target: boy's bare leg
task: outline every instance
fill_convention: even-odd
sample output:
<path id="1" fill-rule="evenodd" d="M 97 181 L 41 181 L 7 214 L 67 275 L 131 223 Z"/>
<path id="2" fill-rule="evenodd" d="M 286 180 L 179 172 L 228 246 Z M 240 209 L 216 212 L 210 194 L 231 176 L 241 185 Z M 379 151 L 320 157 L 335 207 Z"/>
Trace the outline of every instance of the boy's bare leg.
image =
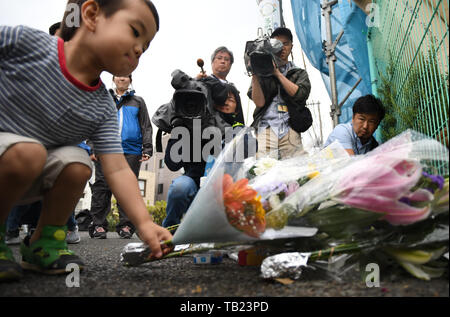
<path id="1" fill-rule="evenodd" d="M 82 194 L 87 182 L 91 176 L 91 169 L 87 166 L 81 163 L 71 163 L 65 167 L 57 178 L 53 186 L 44 196 L 42 210 L 37 227 L 30 240 L 31 244 L 40 237 L 42 229 L 45 225 L 61 226 L 65 225 L 70 215 L 74 210 L 76 205 Z"/>
<path id="2" fill-rule="evenodd" d="M 0 156 L 0 224 L 5 223 L 9 213 L 12 208 L 16 203 L 26 192 L 31 186 L 34 180 L 41 174 L 46 161 L 47 153 L 46 149 L 40 144 L 34 143 L 29 143 L 21 142 L 13 145 Z"/>

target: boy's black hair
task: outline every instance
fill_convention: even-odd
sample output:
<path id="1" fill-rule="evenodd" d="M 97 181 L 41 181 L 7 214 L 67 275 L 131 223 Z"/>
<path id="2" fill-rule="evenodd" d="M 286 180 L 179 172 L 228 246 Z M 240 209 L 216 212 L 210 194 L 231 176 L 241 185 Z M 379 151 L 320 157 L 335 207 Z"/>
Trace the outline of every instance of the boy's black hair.
<path id="1" fill-rule="evenodd" d="M 61 22 L 57 22 L 55 23 L 49 27 L 49 34 L 51 35 L 55 35 L 57 30 L 61 28 Z"/>
<path id="2" fill-rule="evenodd" d="M 122 8 L 123 0 L 95 0 L 104 13 L 106 17 L 113 15 L 117 11 Z M 73 37 L 77 30 L 78 26 L 74 26 L 70 27 L 66 25 L 66 20 L 67 16 L 72 12 L 66 11 L 63 18 L 62 22 L 61 33 L 61 38 L 65 41 L 69 41 Z M 145 2 L 151 11 L 155 20 L 156 26 L 156 30 L 159 31 L 159 16 L 156 8 L 151 0 L 141 0 Z M 67 5 L 72 4 L 76 4 L 81 10 L 81 6 L 88 0 L 69 0 Z M 81 16 L 80 19 L 81 22 Z"/>
<path id="3" fill-rule="evenodd" d="M 361 97 L 356 100 L 353 106 L 353 115 L 357 113 L 362 114 L 368 114 L 377 113 L 380 121 L 384 118 L 385 114 L 385 110 L 381 100 L 370 94 Z"/>

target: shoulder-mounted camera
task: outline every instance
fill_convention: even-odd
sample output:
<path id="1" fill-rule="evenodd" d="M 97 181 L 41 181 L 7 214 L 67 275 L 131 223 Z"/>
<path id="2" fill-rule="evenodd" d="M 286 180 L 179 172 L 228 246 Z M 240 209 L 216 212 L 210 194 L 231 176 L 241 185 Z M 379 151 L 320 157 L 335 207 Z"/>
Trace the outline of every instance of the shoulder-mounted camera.
<path id="1" fill-rule="evenodd" d="M 201 128 L 203 129 L 209 126 L 216 126 L 223 130 L 217 112 L 214 107 L 216 105 L 223 105 L 227 99 L 228 93 L 227 87 L 214 77 L 209 77 L 197 80 L 189 76 L 181 70 L 176 70 L 172 72 L 172 79 L 171 84 L 175 90 L 172 98 L 170 102 L 160 106 L 152 117 L 152 121 L 158 128 L 159 138 L 162 132 L 171 133 L 172 129 L 176 127 L 184 127 L 191 130 L 195 119 L 201 119 Z M 157 148 L 158 146 L 158 134 L 157 136 Z"/>
<path id="2" fill-rule="evenodd" d="M 247 41 L 244 56 L 244 60 L 246 67 L 248 75 L 252 76 L 253 74 L 264 77 L 268 77 L 272 75 L 274 70 L 274 62 L 277 67 L 281 65 L 281 61 L 280 57 L 282 50 L 283 46 L 282 42 L 276 39 L 272 39 L 267 36 L 262 36 L 257 39 L 253 41 Z"/>

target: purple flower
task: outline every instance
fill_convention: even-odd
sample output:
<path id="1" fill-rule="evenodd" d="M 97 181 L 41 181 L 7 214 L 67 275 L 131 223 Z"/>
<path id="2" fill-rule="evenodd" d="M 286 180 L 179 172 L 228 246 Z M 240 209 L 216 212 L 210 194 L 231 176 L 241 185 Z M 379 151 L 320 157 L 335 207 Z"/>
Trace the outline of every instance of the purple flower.
<path id="1" fill-rule="evenodd" d="M 422 175 L 427 178 L 433 183 L 438 186 L 439 189 L 442 190 L 444 185 L 445 180 L 443 179 L 445 178 L 440 175 L 437 175 L 429 174 L 425 172 L 422 172 Z M 428 190 L 432 193 L 434 193 L 435 189 L 433 188 L 425 188 Z"/>
<path id="2" fill-rule="evenodd" d="M 299 189 L 300 186 L 299 185 L 297 182 L 292 182 L 294 183 L 289 183 L 287 186 L 287 187 L 284 191 L 286 195 L 286 197 L 290 195 Z"/>

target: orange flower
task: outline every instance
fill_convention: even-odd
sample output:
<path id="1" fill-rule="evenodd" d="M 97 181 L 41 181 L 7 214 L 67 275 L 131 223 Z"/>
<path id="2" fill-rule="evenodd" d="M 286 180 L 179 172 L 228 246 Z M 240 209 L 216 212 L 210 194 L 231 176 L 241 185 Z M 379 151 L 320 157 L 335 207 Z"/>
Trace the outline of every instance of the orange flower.
<path id="1" fill-rule="evenodd" d="M 230 210 L 241 210 L 243 207 L 243 202 L 249 201 L 255 198 L 258 193 L 248 186 L 248 179 L 244 178 L 239 180 L 234 184 L 232 177 L 228 174 L 224 174 L 223 181 L 223 193 L 224 203 L 225 207 L 229 207 Z"/>
<path id="2" fill-rule="evenodd" d="M 253 237 L 258 237 L 265 229 L 265 211 L 260 200 L 261 196 L 257 196 L 257 192 L 248 185 L 248 179 L 241 179 L 234 183 L 232 178 L 229 174 L 225 174 L 223 178 L 223 197 L 225 209 L 228 221 L 232 225 L 237 229 Z"/>

